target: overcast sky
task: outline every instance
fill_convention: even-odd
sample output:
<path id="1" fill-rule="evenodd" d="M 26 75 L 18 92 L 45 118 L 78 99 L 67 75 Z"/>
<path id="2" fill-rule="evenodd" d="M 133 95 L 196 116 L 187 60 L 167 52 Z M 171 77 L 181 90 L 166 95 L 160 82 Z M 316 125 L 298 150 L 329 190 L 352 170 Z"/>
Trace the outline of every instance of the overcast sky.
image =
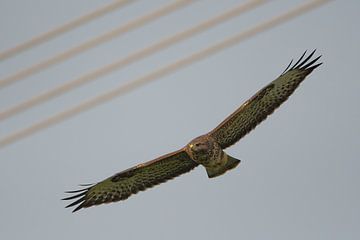
<path id="1" fill-rule="evenodd" d="M 356 0 L 335 1 L 252 38 L 154 82 L 6 147 L 0 150 L 0 239 L 260 239 L 315 239 L 360 239 L 360 163 L 359 159 L 360 81 L 358 76 L 360 48 L 359 14 L 360 2 Z M 306 50 L 316 49 L 324 64 L 313 72 L 286 103 L 245 138 L 226 151 L 243 162 L 234 170 L 210 180 L 202 167 L 169 182 L 131 197 L 126 201 L 84 209 L 75 214 L 64 208 L 64 191 L 77 189 L 77 184 L 97 182 L 119 171 L 182 147 L 191 139 L 212 129 L 259 89 L 279 75 L 292 58 L 297 58 Z M 64 62 L 0 90 L 0 110 L 4 109 L 129 54 L 174 33 L 189 27 L 236 5 L 242 1 L 230 0 L 223 1 L 209 0 L 195 3 Z M 0 138 L 89 98 L 104 92 L 252 26 L 303 2 L 279 0 L 271 2 L 128 67 L 102 77 L 91 83 L 0 123 Z M 2 0 L 0 4 L 0 52 L 110 2 L 102 0 L 31 1 Z M 48 42 L 0 63 L 0 78 L 4 77 L 166 4 L 165 0 L 138 1 Z"/>

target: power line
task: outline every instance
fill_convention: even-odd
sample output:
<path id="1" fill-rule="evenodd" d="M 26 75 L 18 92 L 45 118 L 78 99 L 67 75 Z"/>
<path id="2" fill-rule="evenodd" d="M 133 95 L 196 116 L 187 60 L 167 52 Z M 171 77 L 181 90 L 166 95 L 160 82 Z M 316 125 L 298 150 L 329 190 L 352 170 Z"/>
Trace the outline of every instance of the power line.
<path id="1" fill-rule="evenodd" d="M 29 99 L 21 103 L 11 107 L 1 112 L 0 113 L 0 121 L 10 117 L 29 108 L 42 103 L 50 99 L 65 93 L 84 84 L 94 80 L 99 77 L 123 67 L 157 52 L 176 43 L 206 30 L 214 26 L 241 14 L 269 1 L 264 0 L 252 0 L 234 7 L 229 10 L 188 29 L 175 34 L 127 56 L 113 63 L 86 74 L 80 77 L 56 87 L 50 90 Z"/>
<path id="2" fill-rule="evenodd" d="M 7 59 L 33 47 L 51 39 L 61 34 L 71 30 L 99 17 L 126 5 L 134 1 L 135 0 L 117 0 L 113 2 L 97 9 L 80 17 L 73 20 L 44 33 L 37 36 L 12 48 L 6 50 L 0 53 L 0 61 Z"/>
<path id="3" fill-rule="evenodd" d="M 313 0 L 284 13 L 259 24 L 247 30 L 234 35 L 222 41 L 188 56 L 163 67 L 118 87 L 110 91 L 92 98 L 64 111 L 58 113 L 44 120 L 38 122 L 28 127 L 15 132 L 6 136 L 0 140 L 0 148 L 19 140 L 41 130 L 66 120 L 66 119 L 110 100 L 117 96 L 125 94 L 143 85 L 173 72 L 216 53 L 224 49 L 234 45 L 257 34 L 276 26 L 326 3 L 331 1 L 329 0 Z"/>
<path id="4" fill-rule="evenodd" d="M 156 10 L 133 20 L 126 23 L 125 24 L 95 38 L 89 40 L 79 45 L 69 49 L 61 53 L 47 59 L 41 62 L 19 71 L 12 75 L 6 77 L 0 80 L 0 89 L 13 83 L 29 76 L 53 65 L 61 62 L 75 55 L 83 52 L 98 45 L 110 40 L 115 37 L 130 31 L 147 23 L 187 5 L 194 2 L 193 0 L 177 0 Z"/>

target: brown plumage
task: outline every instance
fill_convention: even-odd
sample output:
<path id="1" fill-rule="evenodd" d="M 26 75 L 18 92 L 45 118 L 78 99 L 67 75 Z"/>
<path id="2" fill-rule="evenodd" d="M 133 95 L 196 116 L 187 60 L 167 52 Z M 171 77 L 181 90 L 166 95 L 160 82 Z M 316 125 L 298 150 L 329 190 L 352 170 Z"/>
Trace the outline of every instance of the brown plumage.
<path id="1" fill-rule="evenodd" d="M 290 69 L 288 69 L 291 65 L 292 61 L 280 76 L 259 91 L 252 97 L 238 108 L 235 112 L 225 119 L 222 123 L 209 133 L 220 145 L 223 149 L 228 147 L 235 143 L 253 129 L 285 101 L 288 99 L 288 98 L 305 78 L 309 74 L 316 68 L 323 63 L 314 64 L 321 56 L 318 57 L 309 62 L 309 61 L 315 52 L 314 50 L 306 59 L 301 62 L 306 53 L 306 51 Z"/>
<path id="2" fill-rule="evenodd" d="M 77 193 L 76 195 L 62 199 L 65 200 L 78 199 L 66 207 L 71 207 L 80 204 L 72 211 L 76 211 L 83 208 L 104 203 L 108 203 L 127 199 L 130 195 L 164 182 L 191 170 L 199 164 L 191 160 L 184 150 L 180 150 L 175 152 L 165 155 L 147 163 L 141 164 L 116 174 L 104 180 L 99 183 L 77 191 L 69 191 L 66 193 Z"/>
<path id="3" fill-rule="evenodd" d="M 228 147 L 234 144 L 259 124 L 288 98 L 305 78 L 309 74 L 322 63 L 315 64 L 320 56 L 310 61 L 315 51 L 314 51 L 304 60 L 306 52 L 302 55 L 298 61 L 291 67 L 292 61 L 282 74 L 276 79 L 262 89 L 242 105 L 232 114 L 221 123 L 212 131 L 193 140 L 182 149 L 118 173 L 96 184 L 92 185 L 80 190 L 66 192 L 76 194 L 62 200 L 76 200 L 66 207 L 71 207 L 77 205 L 73 211 L 99 204 L 114 202 L 127 199 L 131 195 L 171 179 L 191 170 L 200 164 L 204 166 L 207 172 L 209 178 L 216 177 L 237 166 L 241 161 L 226 154 L 223 150 Z"/>

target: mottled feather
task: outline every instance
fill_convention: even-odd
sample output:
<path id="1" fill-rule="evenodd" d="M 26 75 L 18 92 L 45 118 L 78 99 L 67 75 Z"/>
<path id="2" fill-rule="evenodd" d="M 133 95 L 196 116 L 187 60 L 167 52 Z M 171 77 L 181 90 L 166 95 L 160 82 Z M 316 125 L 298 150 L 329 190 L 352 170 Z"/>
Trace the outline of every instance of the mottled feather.
<path id="1" fill-rule="evenodd" d="M 320 57 L 310 60 L 314 54 L 315 50 L 311 54 L 304 59 L 306 52 L 300 57 L 296 63 L 292 66 L 292 60 L 281 75 L 276 79 L 259 91 L 219 125 L 213 130 L 206 135 L 205 144 L 200 146 L 206 146 L 206 139 L 210 139 L 220 147 L 221 151 L 235 143 L 259 124 L 288 98 L 305 78 L 309 74 L 322 63 L 316 63 Z M 187 154 L 184 148 L 174 152 L 163 156 L 154 160 L 134 167 L 116 174 L 94 185 L 88 186 L 83 189 L 68 192 L 66 193 L 75 194 L 62 200 L 75 200 L 66 207 L 71 207 L 76 206 L 74 212 L 80 209 L 100 204 L 114 202 L 126 199 L 131 195 L 171 179 L 191 170 L 199 164 Z M 210 152 L 205 152 L 204 156 Z"/>
<path id="2" fill-rule="evenodd" d="M 106 203 L 114 202 L 127 199 L 131 195 L 161 183 L 178 176 L 191 170 L 198 165 L 197 163 L 192 160 L 185 151 L 181 149 L 181 150 L 168 154 L 154 160 L 136 166 L 116 174 L 92 186 L 79 190 L 66 192 L 69 193 L 76 193 L 78 194 L 62 199 L 65 200 L 70 200 L 77 199 L 66 207 L 71 207 L 78 205 L 73 211 L 74 212 L 83 208 Z"/>
<path id="3" fill-rule="evenodd" d="M 253 129 L 284 102 L 288 99 L 288 98 L 305 78 L 309 74 L 317 67 L 323 63 L 314 64 L 320 57 L 320 56 L 309 62 L 315 51 L 313 51 L 305 60 L 301 61 L 305 57 L 306 51 L 301 57 L 289 70 L 291 62 L 282 74 L 276 79 L 259 91 L 252 97 L 242 105 L 232 114 L 221 123 L 213 130 L 209 133 L 220 145 L 224 149 L 234 144 Z"/>

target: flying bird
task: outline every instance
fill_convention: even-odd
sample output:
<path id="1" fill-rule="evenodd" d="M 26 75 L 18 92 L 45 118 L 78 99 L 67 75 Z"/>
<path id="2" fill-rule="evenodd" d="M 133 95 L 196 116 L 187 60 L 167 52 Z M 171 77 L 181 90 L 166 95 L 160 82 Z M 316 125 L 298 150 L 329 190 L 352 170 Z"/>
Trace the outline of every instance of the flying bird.
<path id="1" fill-rule="evenodd" d="M 184 147 L 174 152 L 167 154 L 148 162 L 143 163 L 118 173 L 98 183 L 79 190 L 65 192 L 75 195 L 62 199 L 65 200 L 77 199 L 65 207 L 71 207 L 76 206 L 73 212 L 99 204 L 115 202 L 126 199 L 131 195 L 149 188 L 185 173 L 200 165 L 205 167 L 208 177 L 213 178 L 221 175 L 231 169 L 235 168 L 240 162 L 240 160 L 226 154 L 224 150 L 238 141 L 265 119 L 290 96 L 303 80 L 316 68 L 322 64 L 316 62 L 321 56 L 311 59 L 315 52 L 315 49 L 311 54 L 304 59 L 306 51 L 293 66 L 291 62 L 280 76 L 259 91 L 222 122 L 213 130 L 192 140 Z"/>

